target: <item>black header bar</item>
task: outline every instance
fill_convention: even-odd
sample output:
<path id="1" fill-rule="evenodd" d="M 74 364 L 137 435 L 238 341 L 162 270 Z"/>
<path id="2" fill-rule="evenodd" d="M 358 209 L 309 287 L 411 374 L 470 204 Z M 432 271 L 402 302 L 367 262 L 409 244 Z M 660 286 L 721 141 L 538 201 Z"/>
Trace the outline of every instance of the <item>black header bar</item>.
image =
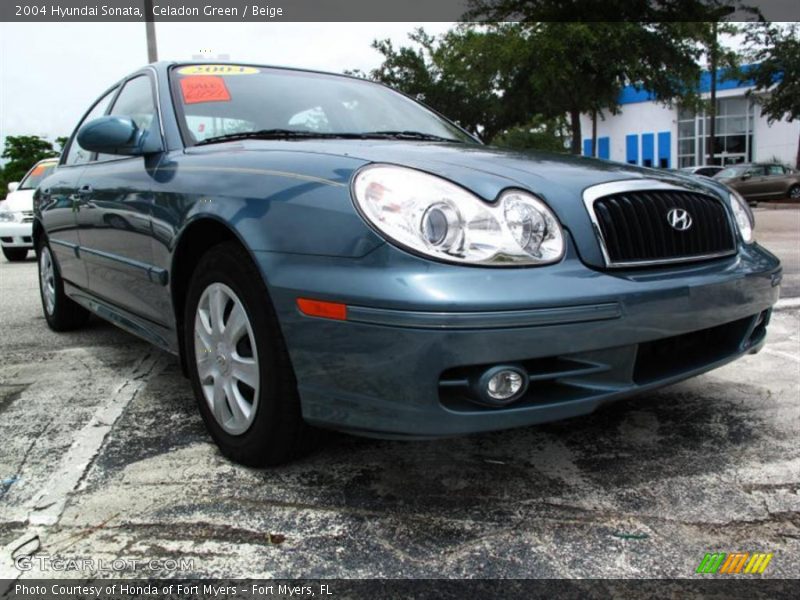
<path id="1" fill-rule="evenodd" d="M 0 1 L 0 21 L 13 22 L 118 22 L 122 21 L 225 22 L 400 22 L 450 22 L 466 20 L 488 20 L 483 11 L 469 12 L 479 4 L 492 5 L 491 0 L 157 0 L 5 0 Z M 521 0 L 515 3 L 521 10 L 488 19 L 552 21 L 621 21 L 626 20 L 649 21 L 703 21 L 705 8 L 711 9 L 723 4 L 723 12 L 731 12 L 725 19 L 735 21 L 754 21 L 760 13 L 768 21 L 800 21 L 800 2 L 793 0 L 703 0 L 699 11 L 697 2 L 685 0 Z"/>

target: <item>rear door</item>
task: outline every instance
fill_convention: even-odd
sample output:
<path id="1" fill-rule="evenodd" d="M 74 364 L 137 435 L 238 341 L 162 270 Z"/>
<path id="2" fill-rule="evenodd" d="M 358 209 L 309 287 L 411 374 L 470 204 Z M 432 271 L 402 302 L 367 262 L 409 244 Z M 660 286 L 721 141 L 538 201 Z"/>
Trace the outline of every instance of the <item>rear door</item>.
<path id="1" fill-rule="evenodd" d="M 41 220 L 48 237 L 51 249 L 56 258 L 62 277 L 73 284 L 83 288 L 88 286 L 87 271 L 79 253 L 80 239 L 78 234 L 77 215 L 79 200 L 78 189 L 81 175 L 92 157 L 92 153 L 82 148 L 75 139 L 76 133 L 84 123 L 104 115 L 107 111 L 118 88 L 113 88 L 101 97 L 90 109 L 78 125 L 66 147 L 59 167 L 45 180 L 39 190 L 39 206 Z"/>
<path id="2" fill-rule="evenodd" d="M 154 296 L 159 295 L 163 274 L 154 269 L 151 242 L 152 229 L 151 208 L 153 201 L 152 175 L 162 154 L 143 156 L 100 155 L 87 164 L 80 181 L 80 208 L 78 214 L 78 224 L 82 250 L 88 270 L 89 288 L 96 296 L 137 315 L 162 323 L 164 317 L 154 307 Z M 156 103 L 154 82 L 148 72 L 133 76 L 125 82 L 109 113 L 111 115 L 131 118 L 139 128 L 160 136 L 160 126 Z"/>
<path id="3" fill-rule="evenodd" d="M 774 164 L 766 167 L 767 174 L 765 184 L 765 193 L 772 197 L 780 198 L 784 197 L 789 186 L 787 184 L 787 171 L 782 165 Z"/>

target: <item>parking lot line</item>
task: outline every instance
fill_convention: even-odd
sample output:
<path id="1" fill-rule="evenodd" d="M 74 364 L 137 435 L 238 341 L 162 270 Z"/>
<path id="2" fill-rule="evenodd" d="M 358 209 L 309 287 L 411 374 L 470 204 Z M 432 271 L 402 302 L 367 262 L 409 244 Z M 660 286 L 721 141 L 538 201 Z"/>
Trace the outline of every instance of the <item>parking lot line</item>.
<path id="1" fill-rule="evenodd" d="M 91 419 L 75 437 L 75 441 L 62 459 L 58 468 L 53 474 L 39 494 L 35 495 L 29 507 L 28 522 L 32 525 L 51 525 L 57 522 L 65 506 L 68 495 L 77 487 L 91 461 L 100 449 L 106 437 L 127 406 L 152 377 L 157 376 L 166 365 L 165 355 L 154 350 L 149 352 L 136 364 L 120 386 L 97 410 Z"/>

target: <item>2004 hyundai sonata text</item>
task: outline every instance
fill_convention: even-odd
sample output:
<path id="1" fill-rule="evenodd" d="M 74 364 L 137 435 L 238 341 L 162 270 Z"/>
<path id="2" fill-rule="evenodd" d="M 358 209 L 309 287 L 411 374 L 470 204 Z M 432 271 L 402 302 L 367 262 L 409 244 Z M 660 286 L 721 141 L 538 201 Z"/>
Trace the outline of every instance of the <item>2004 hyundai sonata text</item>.
<path id="1" fill-rule="evenodd" d="M 157 63 L 134 73 L 106 91 L 79 122 L 56 169 L 37 189 L 34 229 L 44 313 L 50 327 L 60 332 L 80 326 L 94 313 L 180 357 L 207 427 L 224 454 L 248 465 L 277 464 L 307 449 L 315 426 L 380 437 L 425 438 L 516 427 L 589 413 L 603 403 L 679 381 L 761 348 L 781 278 L 780 261 L 753 241 L 753 217 L 743 199 L 720 184 L 661 171 L 577 157 L 513 152 L 489 147 L 438 114 L 387 87 L 351 77 L 263 66 Z"/>

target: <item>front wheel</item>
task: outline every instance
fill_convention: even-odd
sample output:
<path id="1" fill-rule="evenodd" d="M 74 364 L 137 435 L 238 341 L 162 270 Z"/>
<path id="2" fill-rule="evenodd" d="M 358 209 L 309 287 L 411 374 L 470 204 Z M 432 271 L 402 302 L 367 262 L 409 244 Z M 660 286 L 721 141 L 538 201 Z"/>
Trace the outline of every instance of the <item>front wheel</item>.
<path id="1" fill-rule="evenodd" d="M 789 189 L 789 193 L 788 194 L 790 199 L 795 200 L 800 200 L 800 185 L 794 185 Z"/>
<path id="2" fill-rule="evenodd" d="M 38 259 L 40 294 L 44 315 L 49 327 L 56 331 L 66 331 L 79 328 L 89 320 L 90 313 L 71 299 L 65 294 L 63 282 L 55 259 L 46 241 L 41 241 L 38 250 Z"/>
<path id="3" fill-rule="evenodd" d="M 3 254 L 9 262 L 19 262 L 25 260 L 27 256 L 28 252 L 28 248 L 15 248 L 2 246 L 2 250 Z"/>
<path id="4" fill-rule="evenodd" d="M 189 284 L 183 324 L 186 362 L 198 406 L 207 428 L 224 455 L 239 463 L 254 467 L 281 464 L 310 449 L 311 431 L 302 419 L 295 377 L 266 287 L 258 270 L 245 250 L 236 243 L 224 243 L 212 248 L 200 259 Z"/>

